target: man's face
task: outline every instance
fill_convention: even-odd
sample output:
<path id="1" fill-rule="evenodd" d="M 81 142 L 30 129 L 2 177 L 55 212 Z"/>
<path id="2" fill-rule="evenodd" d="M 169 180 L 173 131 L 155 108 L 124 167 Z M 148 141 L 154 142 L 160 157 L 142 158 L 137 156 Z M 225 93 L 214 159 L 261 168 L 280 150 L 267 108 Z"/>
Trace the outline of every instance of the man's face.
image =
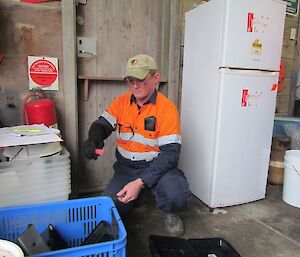
<path id="1" fill-rule="evenodd" d="M 145 103 L 152 94 L 154 91 L 156 86 L 159 82 L 160 81 L 160 77 L 159 73 L 152 74 L 150 73 L 144 78 L 146 79 L 141 80 L 131 77 L 127 77 L 127 83 L 132 93 L 135 97 L 138 103 Z"/>

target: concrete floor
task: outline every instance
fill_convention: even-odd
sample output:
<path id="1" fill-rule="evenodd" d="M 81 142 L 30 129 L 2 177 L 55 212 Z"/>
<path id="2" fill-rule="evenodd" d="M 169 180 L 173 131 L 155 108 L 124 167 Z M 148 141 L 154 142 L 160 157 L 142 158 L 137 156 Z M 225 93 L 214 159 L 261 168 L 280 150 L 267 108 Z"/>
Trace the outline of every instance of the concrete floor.
<path id="1" fill-rule="evenodd" d="M 189 210 L 181 213 L 185 226 L 185 233 L 182 237 L 187 239 L 194 238 L 200 238 L 219 237 L 228 241 L 239 253 L 243 257 L 300 257 L 300 208 L 296 208 L 289 205 L 282 200 L 282 187 L 268 185 L 266 198 L 262 200 L 242 205 L 217 209 L 212 212 L 197 198 L 192 197 Z M 164 229 L 163 216 L 162 212 L 155 208 L 155 203 L 152 197 L 147 196 L 143 198 L 143 203 L 136 207 L 129 215 L 127 219 L 124 223 L 128 234 L 127 239 L 127 257 L 151 257 L 148 240 L 149 234 L 168 236 Z"/>

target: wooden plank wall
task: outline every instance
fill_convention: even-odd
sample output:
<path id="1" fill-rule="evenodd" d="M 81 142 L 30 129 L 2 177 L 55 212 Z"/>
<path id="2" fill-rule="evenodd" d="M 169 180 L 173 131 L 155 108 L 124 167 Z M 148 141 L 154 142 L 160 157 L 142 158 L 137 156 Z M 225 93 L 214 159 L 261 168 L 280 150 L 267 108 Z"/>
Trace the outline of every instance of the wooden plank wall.
<path id="1" fill-rule="evenodd" d="M 282 92 L 278 93 L 276 107 L 276 116 L 293 116 L 293 112 L 295 97 L 295 86 L 297 79 L 297 75 L 299 64 L 299 53 L 297 50 L 297 36 L 295 40 L 290 38 L 291 29 L 295 29 L 298 31 L 299 22 L 298 20 L 298 16 L 294 16 L 286 15 L 283 44 L 282 51 L 282 60 L 285 65 L 285 77 L 282 86 Z"/>
<path id="2" fill-rule="evenodd" d="M 78 58 L 78 75 L 82 78 L 97 78 L 88 80 L 88 99 L 84 100 L 83 80 L 79 80 L 79 96 L 79 135 L 81 143 L 87 136 L 89 127 L 92 122 L 96 120 L 114 98 L 127 90 L 124 84 L 123 78 L 127 61 L 132 56 L 141 53 L 145 53 L 154 57 L 157 61 L 158 67 L 163 73 L 163 80 L 167 81 L 168 66 L 164 68 L 168 54 L 165 54 L 165 40 L 170 40 L 166 35 L 166 30 L 165 25 L 168 21 L 170 17 L 165 17 L 166 9 L 171 4 L 165 4 L 170 1 L 152 0 L 153 1 L 144 0 L 103 0 L 99 1 L 95 0 L 89 0 L 86 5 L 79 5 L 77 8 L 77 18 L 79 18 L 81 25 L 77 23 L 77 36 L 97 38 L 97 56 L 93 58 Z M 101 191 L 108 182 L 113 173 L 112 169 L 112 165 L 115 159 L 114 155 L 115 143 L 115 134 L 107 140 L 105 148 L 106 152 L 104 156 L 95 161 L 88 161 L 82 158 L 82 166 L 80 173 L 80 183 L 79 187 L 81 193 Z"/>
<path id="3" fill-rule="evenodd" d="M 158 62 L 159 69 L 161 65 L 162 48 L 161 45 L 163 34 L 163 6 L 162 1 L 156 0 L 152 1 L 112 0 L 103 0 L 99 1 L 93 0 L 89 0 L 86 5 L 80 5 L 77 9 L 77 17 L 80 16 L 83 20 L 83 26 L 77 25 L 77 36 L 92 37 L 97 37 L 97 54 L 96 58 L 78 58 L 78 74 L 85 76 L 116 77 L 122 78 L 125 66 L 128 58 L 138 53 L 144 53 L 152 55 Z"/>
<path id="4" fill-rule="evenodd" d="M 36 56 L 44 56 L 57 57 L 59 64 L 59 91 L 52 91 L 48 93 L 55 99 L 58 117 L 59 128 L 64 131 L 64 97 L 62 55 L 62 42 L 61 13 L 60 2 L 55 2 L 40 4 L 33 4 L 23 3 L 16 0 L 0 0 L 0 52 L 4 54 L 4 59 L 0 66 L 0 118 L 3 126 L 19 125 L 22 121 L 22 102 L 25 96 L 29 91 L 27 69 L 27 56 L 31 55 Z"/>

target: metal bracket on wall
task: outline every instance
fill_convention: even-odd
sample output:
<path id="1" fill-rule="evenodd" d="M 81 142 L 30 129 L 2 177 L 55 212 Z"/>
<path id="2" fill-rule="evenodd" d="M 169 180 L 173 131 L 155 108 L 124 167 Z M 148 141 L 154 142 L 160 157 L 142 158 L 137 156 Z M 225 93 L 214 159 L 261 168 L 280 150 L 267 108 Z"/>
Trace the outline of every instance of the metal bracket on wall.
<path id="1" fill-rule="evenodd" d="M 77 37 L 77 56 L 80 57 L 86 57 L 88 58 L 95 57 L 97 53 L 96 50 L 97 50 L 96 45 L 97 40 L 93 37 Z"/>
<path id="2" fill-rule="evenodd" d="M 76 5 L 80 4 L 84 4 L 84 6 L 87 2 L 87 0 L 75 0 Z"/>
<path id="3" fill-rule="evenodd" d="M 84 100 L 86 101 L 88 100 L 89 88 L 89 81 L 91 80 L 104 81 L 115 82 L 124 83 L 124 78 L 118 77 L 108 77 L 90 76 L 84 76 L 80 75 L 79 74 L 78 79 L 84 80 L 83 84 L 84 90 Z"/>

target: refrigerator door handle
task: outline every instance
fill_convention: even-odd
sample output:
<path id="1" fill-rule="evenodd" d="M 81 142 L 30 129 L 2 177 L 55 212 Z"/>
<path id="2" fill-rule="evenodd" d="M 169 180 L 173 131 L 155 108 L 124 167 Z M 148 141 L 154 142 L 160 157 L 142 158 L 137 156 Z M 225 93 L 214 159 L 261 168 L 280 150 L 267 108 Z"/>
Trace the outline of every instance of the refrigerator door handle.
<path id="1" fill-rule="evenodd" d="M 227 74 L 233 74 L 249 76 L 275 76 L 273 77 L 279 76 L 279 72 L 277 71 L 272 71 L 254 70 L 249 70 L 239 69 L 225 68 L 221 68 L 218 70 L 222 73 Z"/>

